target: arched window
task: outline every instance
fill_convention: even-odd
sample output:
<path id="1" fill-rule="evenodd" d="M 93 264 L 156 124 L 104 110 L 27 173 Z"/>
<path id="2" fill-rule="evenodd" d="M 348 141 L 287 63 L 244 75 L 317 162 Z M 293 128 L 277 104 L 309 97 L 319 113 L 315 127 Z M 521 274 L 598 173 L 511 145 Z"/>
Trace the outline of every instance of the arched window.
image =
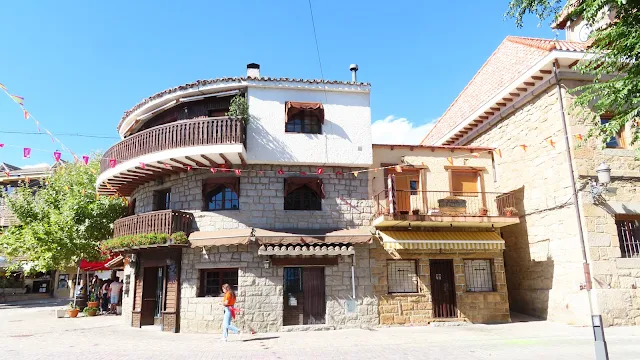
<path id="1" fill-rule="evenodd" d="M 322 134 L 322 125 L 324 122 L 324 109 L 322 103 L 313 103 L 297 102 L 287 101 L 285 107 L 285 113 L 286 119 L 285 128 L 285 132 L 295 133 Z"/>
<path id="2" fill-rule="evenodd" d="M 239 210 L 239 178 L 232 178 L 213 178 L 205 180 L 203 187 L 204 210 L 207 211 L 234 210 Z"/>
<path id="3" fill-rule="evenodd" d="M 322 198 L 324 198 L 324 191 L 322 181 L 321 179 L 307 178 L 287 178 L 285 182 L 284 210 L 322 210 Z"/>

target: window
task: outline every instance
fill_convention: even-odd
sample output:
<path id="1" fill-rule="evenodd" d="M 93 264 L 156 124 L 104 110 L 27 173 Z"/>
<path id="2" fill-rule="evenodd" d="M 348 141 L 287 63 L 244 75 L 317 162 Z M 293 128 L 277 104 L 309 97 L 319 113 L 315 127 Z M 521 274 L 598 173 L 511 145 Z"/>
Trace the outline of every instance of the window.
<path id="1" fill-rule="evenodd" d="M 238 269 L 202 269 L 200 272 L 200 297 L 214 297 L 222 295 L 222 285 L 229 284 L 233 290 L 237 295 L 238 287 Z"/>
<path id="2" fill-rule="evenodd" d="M 418 181 L 416 180 L 410 180 L 409 182 L 409 186 L 411 191 L 411 195 L 417 195 L 418 185 Z"/>
<path id="3" fill-rule="evenodd" d="M 478 192 L 479 172 L 475 171 L 460 171 L 450 170 L 451 192 L 452 190 L 456 196 L 476 196 Z"/>
<path id="4" fill-rule="evenodd" d="M 416 269 L 416 260 L 395 260 L 387 262 L 388 276 L 388 293 L 418 293 L 418 287 Z"/>
<path id="5" fill-rule="evenodd" d="M 302 279 L 302 268 L 296 267 L 284 267 L 284 294 L 295 294 L 303 292 Z"/>
<path id="6" fill-rule="evenodd" d="M 321 210 L 321 200 L 317 194 L 309 187 L 307 185 L 303 185 L 297 189 L 292 191 L 287 195 L 285 196 L 284 203 L 284 210 Z"/>
<path id="7" fill-rule="evenodd" d="M 624 128 L 621 128 L 617 134 L 609 139 L 606 143 L 606 148 L 625 148 L 625 139 L 624 141 L 625 133 Z M 611 120 L 611 116 L 605 115 L 600 117 L 600 124 L 603 125 L 607 124 Z"/>
<path id="8" fill-rule="evenodd" d="M 489 292 L 494 291 L 493 286 L 491 266 L 491 260 L 464 260 L 465 270 L 465 279 L 466 287 L 468 292 Z"/>
<path id="9" fill-rule="evenodd" d="M 205 199 L 206 206 L 206 210 L 212 211 L 227 210 L 239 210 L 239 199 L 237 193 L 230 188 L 223 185 L 219 185 L 218 187 L 208 192 Z"/>
<path id="10" fill-rule="evenodd" d="M 167 210 L 170 209 L 170 203 L 171 193 L 170 189 L 164 189 L 160 190 L 154 191 L 153 196 L 153 211 Z"/>
<path id="11" fill-rule="evenodd" d="M 130 216 L 135 215 L 136 201 L 136 199 L 135 198 L 130 200 L 128 206 L 127 215 Z"/>
<path id="12" fill-rule="evenodd" d="M 620 244 L 621 256 L 625 258 L 635 258 L 640 257 L 640 216 L 617 216 L 615 222 L 617 227 L 619 240 Z"/>
<path id="13" fill-rule="evenodd" d="M 317 134 L 321 134 L 321 122 L 316 113 L 311 111 L 302 111 L 297 113 L 290 119 L 286 122 L 285 131 L 287 132 L 300 133 Z"/>

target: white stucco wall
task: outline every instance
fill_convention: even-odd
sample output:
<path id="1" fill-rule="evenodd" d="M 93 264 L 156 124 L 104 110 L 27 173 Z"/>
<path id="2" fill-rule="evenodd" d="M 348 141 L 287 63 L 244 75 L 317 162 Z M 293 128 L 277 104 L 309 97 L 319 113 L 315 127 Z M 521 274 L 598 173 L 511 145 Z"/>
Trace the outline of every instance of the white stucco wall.
<path id="1" fill-rule="evenodd" d="M 247 163 L 295 164 L 354 166 L 368 166 L 372 163 L 371 134 L 371 117 L 369 91 L 329 91 L 302 89 L 282 89 L 270 87 L 249 87 L 248 94 L 250 117 L 247 140 Z M 285 132 L 285 101 L 322 102 L 325 110 L 325 122 L 322 128 L 322 134 L 301 134 Z"/>

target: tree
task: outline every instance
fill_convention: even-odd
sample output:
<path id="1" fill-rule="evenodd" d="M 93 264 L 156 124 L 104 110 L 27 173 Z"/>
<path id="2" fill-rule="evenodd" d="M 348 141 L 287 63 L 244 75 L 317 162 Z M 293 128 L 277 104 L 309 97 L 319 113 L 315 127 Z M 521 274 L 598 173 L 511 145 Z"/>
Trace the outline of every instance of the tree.
<path id="1" fill-rule="evenodd" d="M 591 114 L 590 119 L 593 125 L 587 136 L 599 138 L 603 144 L 618 133 L 626 124 L 631 123 L 632 137 L 631 144 L 635 144 L 640 138 L 638 123 L 640 111 L 640 0 L 571 0 L 565 8 L 571 18 L 582 18 L 592 25 L 610 9 L 615 9 L 615 20 L 607 26 L 593 29 L 590 38 L 590 45 L 587 56 L 577 65 L 580 72 L 594 76 L 594 81 L 573 90 L 576 97 L 573 110 L 591 109 L 593 111 L 581 111 L 580 114 Z M 564 0 L 511 0 L 505 16 L 514 18 L 517 26 L 522 28 L 524 15 L 531 14 L 535 16 L 542 22 L 548 19 L 555 19 L 563 8 Z M 613 117 L 607 124 L 601 125 L 596 115 L 612 112 Z"/>
<path id="2" fill-rule="evenodd" d="M 0 253 L 10 259 L 26 259 L 32 264 L 31 271 L 46 271 L 72 265 L 82 258 L 94 260 L 101 256 L 97 243 L 112 236 L 112 223 L 126 213 L 125 199 L 106 196 L 97 197 L 95 185 L 100 163 L 96 159 L 87 164 L 65 164 L 57 168 L 49 179 L 45 180 L 44 186 L 36 191 L 23 183 L 11 196 L 4 194 L 9 207 L 20 221 L 19 225 L 10 227 L 0 238 Z"/>

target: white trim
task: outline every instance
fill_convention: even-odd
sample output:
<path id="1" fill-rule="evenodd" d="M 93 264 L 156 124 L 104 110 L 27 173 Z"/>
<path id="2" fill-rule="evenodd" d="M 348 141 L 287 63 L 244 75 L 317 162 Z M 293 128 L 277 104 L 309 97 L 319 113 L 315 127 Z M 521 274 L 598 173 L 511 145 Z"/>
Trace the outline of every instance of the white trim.
<path id="1" fill-rule="evenodd" d="M 174 100 L 154 110 L 142 115 L 137 118 L 137 120 L 143 120 L 153 115 L 157 114 L 174 106 L 178 104 L 179 102 L 178 100 Z"/>
<path id="2" fill-rule="evenodd" d="M 426 244 L 430 243 L 434 244 L 455 243 L 467 243 L 490 244 L 503 244 L 506 242 L 503 240 L 383 240 L 383 243 L 398 244 L 407 244 L 411 243 L 420 244 Z"/>

